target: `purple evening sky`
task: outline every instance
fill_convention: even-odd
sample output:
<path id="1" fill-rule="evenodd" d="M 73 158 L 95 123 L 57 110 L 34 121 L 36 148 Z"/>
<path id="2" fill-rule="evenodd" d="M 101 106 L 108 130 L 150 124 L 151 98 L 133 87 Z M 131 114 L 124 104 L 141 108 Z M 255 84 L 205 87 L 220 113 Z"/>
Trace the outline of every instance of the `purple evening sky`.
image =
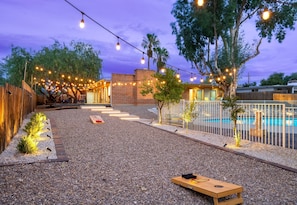
<path id="1" fill-rule="evenodd" d="M 85 16 L 85 28 L 80 30 L 79 25 L 81 18 L 81 13 L 80 13 L 63 0 L 1 0 L 0 5 L 0 19 L 2 19 L 2 23 L 0 35 L 0 59 L 1 59 L 11 54 L 11 45 L 18 46 L 37 51 L 43 47 L 52 45 L 56 39 L 61 43 L 68 44 L 71 40 L 80 41 L 91 44 L 95 49 L 101 51 L 99 56 L 103 61 L 103 72 L 104 78 L 110 78 L 112 73 L 125 73 L 132 74 L 135 69 L 148 67 L 139 63 L 143 53 L 120 41 L 122 50 L 118 51 L 114 47 L 117 42 L 117 38 L 87 18 Z M 198 74 L 184 58 L 178 55 L 178 51 L 175 44 L 175 36 L 171 34 L 173 32 L 169 24 L 175 20 L 171 14 L 172 4 L 176 1 L 172 0 L 160 0 L 156 1 L 148 0 L 127 0 L 123 1 L 109 0 L 94 0 L 90 1 L 74 0 L 68 0 L 74 5 L 96 21 L 111 31 L 115 34 L 141 50 L 145 50 L 141 47 L 142 40 L 147 33 L 155 33 L 160 40 L 161 46 L 167 48 L 170 54 L 170 58 L 168 64 L 187 71 L 181 73 L 188 81 L 191 72 Z M 289 76 L 292 72 L 297 72 L 297 54 L 296 50 L 297 40 L 296 31 L 288 31 L 285 41 L 280 44 L 274 40 L 270 43 L 264 40 L 260 49 L 261 54 L 246 64 L 240 83 L 248 82 L 248 75 L 250 82 L 259 81 L 267 77 L 274 72 L 282 72 Z M 251 23 L 244 28 L 246 39 L 257 39 L 257 35 Z"/>

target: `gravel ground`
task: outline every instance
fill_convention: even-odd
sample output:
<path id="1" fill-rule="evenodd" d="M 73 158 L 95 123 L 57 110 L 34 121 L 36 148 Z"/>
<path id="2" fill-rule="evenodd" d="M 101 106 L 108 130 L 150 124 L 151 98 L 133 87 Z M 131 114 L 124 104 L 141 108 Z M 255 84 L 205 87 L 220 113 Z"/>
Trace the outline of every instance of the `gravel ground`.
<path id="1" fill-rule="evenodd" d="M 99 114 L 105 119 L 105 124 L 91 124 L 89 117 L 93 112 L 89 110 L 77 109 L 44 111 L 51 121 L 55 121 L 57 133 L 62 137 L 66 153 L 69 158 L 68 162 L 22 164 L 11 166 L 0 166 L 0 204 L 134 204 L 212 204 L 212 198 L 206 196 L 184 188 L 171 183 L 171 178 L 186 173 L 194 173 L 240 185 L 244 188 L 243 196 L 245 204 L 290 205 L 297 205 L 297 173 L 288 171 L 265 163 L 206 145 L 185 137 L 138 122 L 121 120 L 116 117 L 111 117 L 106 114 Z M 144 118 L 151 119 L 155 117 L 154 113 L 144 112 L 147 106 L 119 106 L 114 108 L 130 112 Z"/>

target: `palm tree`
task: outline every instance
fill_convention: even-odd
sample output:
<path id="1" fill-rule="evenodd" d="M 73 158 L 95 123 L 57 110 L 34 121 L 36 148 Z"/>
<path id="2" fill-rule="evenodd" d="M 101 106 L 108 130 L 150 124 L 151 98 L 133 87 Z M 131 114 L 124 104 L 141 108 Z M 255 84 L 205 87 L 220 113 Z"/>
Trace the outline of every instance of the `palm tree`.
<path id="1" fill-rule="evenodd" d="M 147 49 L 148 63 L 148 70 L 150 70 L 150 58 L 152 58 L 153 54 L 153 49 L 159 46 L 160 45 L 160 41 L 159 41 L 157 36 L 154 34 L 149 34 L 149 33 L 145 36 L 147 37 L 143 39 L 142 46 L 145 49 Z"/>
<path id="2" fill-rule="evenodd" d="M 154 53 L 155 51 L 156 58 L 153 59 L 153 63 L 157 63 L 157 73 L 159 73 L 160 69 L 165 66 L 166 63 L 169 57 L 169 53 L 167 49 L 165 48 L 157 47 L 155 48 L 154 49 Z"/>
<path id="3" fill-rule="evenodd" d="M 237 120 L 238 114 L 243 113 L 246 111 L 238 104 L 237 103 L 238 97 L 234 95 L 227 97 L 222 101 L 222 105 L 223 109 L 229 109 L 230 113 L 230 117 L 233 122 L 233 134 L 235 139 L 236 145 L 236 146 L 240 146 L 241 136 L 239 132 L 237 130 Z"/>

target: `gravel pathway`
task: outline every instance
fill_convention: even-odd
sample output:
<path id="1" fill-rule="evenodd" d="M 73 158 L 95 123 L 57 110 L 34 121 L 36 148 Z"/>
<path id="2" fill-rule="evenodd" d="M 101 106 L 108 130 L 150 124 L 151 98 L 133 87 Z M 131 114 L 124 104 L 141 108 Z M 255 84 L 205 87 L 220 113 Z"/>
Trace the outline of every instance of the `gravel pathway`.
<path id="1" fill-rule="evenodd" d="M 125 204 L 203 204 L 212 204 L 212 198 L 181 187 L 170 182 L 171 178 L 182 174 L 194 172 L 205 176 L 244 186 L 243 198 L 245 204 L 268 205 L 297 205 L 297 173 L 286 170 L 242 156 L 206 145 L 185 137 L 138 122 L 121 120 L 116 117 L 111 117 L 106 114 L 100 114 L 104 120 L 105 124 L 94 124 L 90 122 L 89 116 L 95 113 L 89 110 L 77 109 L 68 109 L 66 110 L 56 110 L 44 112 L 55 125 L 57 130 L 63 141 L 66 153 L 70 162 L 42 163 L 24 164 L 0 167 L 0 204 Z M 142 112 L 146 107 L 133 111 L 142 118 L 152 119 L 155 114 Z M 126 111 L 133 108 L 120 106 L 114 108 Z"/>

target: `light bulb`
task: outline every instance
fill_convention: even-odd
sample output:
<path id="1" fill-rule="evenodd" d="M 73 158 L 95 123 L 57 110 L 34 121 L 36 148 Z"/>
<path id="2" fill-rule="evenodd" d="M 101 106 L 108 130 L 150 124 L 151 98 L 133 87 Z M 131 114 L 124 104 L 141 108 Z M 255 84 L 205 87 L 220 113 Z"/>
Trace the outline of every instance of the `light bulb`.
<path id="1" fill-rule="evenodd" d="M 265 8 L 262 14 L 262 19 L 264 20 L 268 20 L 270 17 L 270 11 L 266 8 Z"/>
<path id="2" fill-rule="evenodd" d="M 200 7 L 204 5 L 204 0 L 197 0 L 197 5 Z"/>
<path id="3" fill-rule="evenodd" d="M 83 18 L 80 22 L 80 28 L 82 28 L 82 30 L 85 26 L 84 20 Z"/>
<path id="4" fill-rule="evenodd" d="M 141 64 L 145 64 L 145 60 L 143 56 L 141 59 Z"/>
<path id="5" fill-rule="evenodd" d="M 141 59 L 141 64 L 144 64 L 145 62 L 144 56 L 144 52 L 143 51 L 143 55 Z"/>
<path id="6" fill-rule="evenodd" d="M 120 43 L 118 41 L 116 45 L 116 50 L 120 50 L 121 46 L 120 48 Z"/>
<path id="7" fill-rule="evenodd" d="M 82 18 L 80 22 L 80 28 L 84 28 L 85 26 L 84 19 L 83 18 L 84 14 L 85 13 L 81 12 L 82 16 Z"/>

